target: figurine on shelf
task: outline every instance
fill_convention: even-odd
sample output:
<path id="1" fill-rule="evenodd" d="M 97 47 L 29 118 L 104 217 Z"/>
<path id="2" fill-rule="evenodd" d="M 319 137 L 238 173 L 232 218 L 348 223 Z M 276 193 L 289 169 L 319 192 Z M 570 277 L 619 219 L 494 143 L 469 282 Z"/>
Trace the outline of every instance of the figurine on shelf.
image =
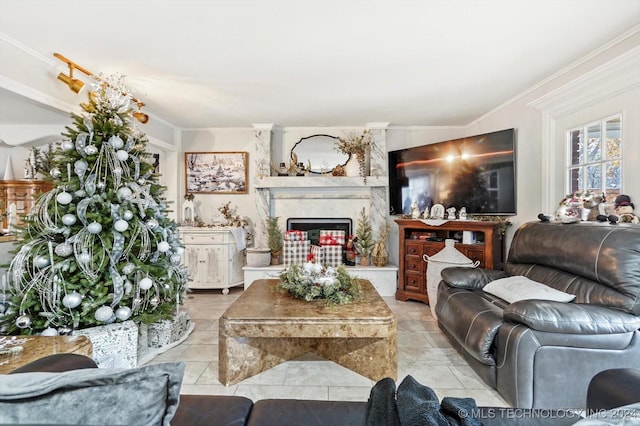
<path id="1" fill-rule="evenodd" d="M 413 219 L 417 219 L 419 218 L 421 213 L 420 212 L 418 205 L 418 203 L 414 201 L 411 205 L 411 215 Z"/>
<path id="2" fill-rule="evenodd" d="M 455 220 L 456 218 L 456 209 L 455 207 L 451 207 L 447 209 L 447 219 L 450 220 Z"/>
<path id="3" fill-rule="evenodd" d="M 467 214 L 466 207 L 461 207 L 460 211 L 459 212 L 459 219 L 462 220 L 467 220 Z"/>

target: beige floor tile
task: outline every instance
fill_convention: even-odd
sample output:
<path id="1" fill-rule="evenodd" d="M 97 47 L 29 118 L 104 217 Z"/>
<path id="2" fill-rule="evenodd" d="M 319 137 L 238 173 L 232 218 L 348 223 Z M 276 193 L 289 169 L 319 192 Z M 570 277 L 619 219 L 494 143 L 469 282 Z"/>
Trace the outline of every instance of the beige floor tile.
<path id="1" fill-rule="evenodd" d="M 290 386 L 254 385 L 238 384 L 235 395 L 244 396 L 255 401 L 263 399 L 277 398 L 281 399 L 286 398 L 308 400 L 328 400 L 328 388 L 325 386 Z"/>
<path id="2" fill-rule="evenodd" d="M 247 379 L 236 385 L 225 387 L 218 380 L 218 320 L 230 304 L 242 294 L 242 290 L 234 287 L 228 296 L 222 295 L 220 291 L 196 291 L 189 293 L 184 305 L 195 324 L 195 329 L 185 342 L 156 357 L 152 362 L 185 361 L 186 367 L 181 394 L 243 395 L 255 400 L 267 398 L 284 398 L 333 400 L 366 401 L 374 381 L 311 353 L 302 356 Z M 481 405 L 506 406 L 499 394 L 484 384 L 442 334 L 431 314 L 428 305 L 414 301 L 400 302 L 391 297 L 384 297 L 398 321 L 398 384 L 409 373 L 419 382 L 437 390 L 439 397 L 449 396 L 472 397 Z"/>
<path id="3" fill-rule="evenodd" d="M 372 386 L 330 386 L 328 389 L 329 394 L 328 399 L 332 401 L 358 401 L 365 402 L 368 400 Z"/>
<path id="4" fill-rule="evenodd" d="M 292 361 L 287 363 L 288 369 L 284 385 L 342 386 L 346 386 L 350 385 L 357 386 L 372 386 L 375 382 L 344 367 L 330 361 Z"/>

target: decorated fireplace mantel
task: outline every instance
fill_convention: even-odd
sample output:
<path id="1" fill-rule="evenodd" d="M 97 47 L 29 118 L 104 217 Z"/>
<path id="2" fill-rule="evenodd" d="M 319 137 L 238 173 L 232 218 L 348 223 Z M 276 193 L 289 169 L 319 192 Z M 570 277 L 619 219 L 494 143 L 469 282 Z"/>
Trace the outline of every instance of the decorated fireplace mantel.
<path id="1" fill-rule="evenodd" d="M 285 220 L 289 217 L 351 217 L 355 226 L 359 211 L 364 207 L 371 219 L 373 229 L 377 231 L 387 218 L 389 205 L 387 201 L 388 181 L 386 143 L 387 123 L 368 123 L 367 127 L 372 135 L 372 144 L 369 161 L 370 171 L 365 183 L 363 177 L 307 176 L 255 176 L 253 184 L 257 191 L 256 204 L 257 209 L 256 238 L 256 246 L 266 246 L 264 239 L 266 234 L 264 228 L 266 219 L 271 216 L 277 216 Z M 271 159 L 273 124 L 254 125 L 256 156 L 256 169 L 259 170 L 262 159 Z"/>

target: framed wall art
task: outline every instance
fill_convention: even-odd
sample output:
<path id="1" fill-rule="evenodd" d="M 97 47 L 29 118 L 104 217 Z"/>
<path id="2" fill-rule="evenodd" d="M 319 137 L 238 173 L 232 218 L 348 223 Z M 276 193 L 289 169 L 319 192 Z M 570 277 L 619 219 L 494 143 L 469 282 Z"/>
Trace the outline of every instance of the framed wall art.
<path id="1" fill-rule="evenodd" d="M 248 152 L 185 152 L 186 193 L 236 194 L 246 194 L 248 191 L 248 170 L 247 168 Z"/>

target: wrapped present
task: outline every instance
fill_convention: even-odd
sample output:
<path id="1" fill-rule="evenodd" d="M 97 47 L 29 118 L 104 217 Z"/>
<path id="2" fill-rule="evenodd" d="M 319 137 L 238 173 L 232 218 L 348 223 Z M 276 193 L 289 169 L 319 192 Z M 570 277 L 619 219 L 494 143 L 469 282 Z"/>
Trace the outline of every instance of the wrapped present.
<path id="1" fill-rule="evenodd" d="M 128 319 L 127 321 L 92 327 L 73 331 L 73 335 L 82 335 L 86 336 L 90 339 L 93 346 L 93 358 L 97 365 L 102 368 L 135 368 L 137 365 L 138 333 L 138 328 L 134 321 Z"/>
<path id="2" fill-rule="evenodd" d="M 299 241 L 292 241 L 284 240 L 283 243 L 283 263 L 285 267 L 295 263 L 301 264 L 307 261 L 307 258 L 310 253 L 310 246 L 311 244 L 309 240 Z"/>
<path id="3" fill-rule="evenodd" d="M 323 265 L 328 266 L 336 267 L 343 264 L 343 247 L 336 245 L 324 246 L 313 245 L 311 248 L 311 253 L 315 261 Z"/>
<path id="4" fill-rule="evenodd" d="M 317 263 L 323 264 L 324 258 L 324 256 L 323 247 L 318 245 L 311 245 L 311 249 L 310 252 L 312 256 L 313 261 Z"/>
<path id="5" fill-rule="evenodd" d="M 151 348 L 159 348 L 170 344 L 182 338 L 189 328 L 190 318 L 188 312 L 183 310 L 176 314 L 174 318 L 169 320 L 163 320 L 149 324 L 148 327 L 147 346 Z"/>
<path id="6" fill-rule="evenodd" d="M 322 246 L 323 256 L 323 265 L 336 267 L 343 264 L 343 245 L 328 245 L 326 246 Z"/>
<path id="7" fill-rule="evenodd" d="M 319 244 L 323 246 L 344 246 L 346 239 L 346 235 L 345 231 L 339 230 L 321 230 L 319 237 Z"/>
<path id="8" fill-rule="evenodd" d="M 284 232 L 284 240 L 287 241 L 303 241 L 308 239 L 307 232 L 308 231 L 293 230 L 289 230 Z"/>

